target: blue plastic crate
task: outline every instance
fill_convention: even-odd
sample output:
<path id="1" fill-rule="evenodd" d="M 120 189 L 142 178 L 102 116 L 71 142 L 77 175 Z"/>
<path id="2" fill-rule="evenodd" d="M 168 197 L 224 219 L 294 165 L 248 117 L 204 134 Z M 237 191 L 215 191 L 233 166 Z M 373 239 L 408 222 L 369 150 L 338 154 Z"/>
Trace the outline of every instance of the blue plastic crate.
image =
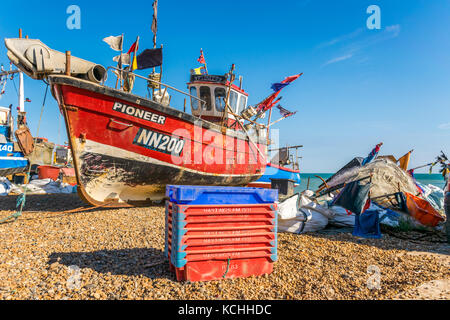
<path id="1" fill-rule="evenodd" d="M 208 204 L 212 205 L 216 204 L 220 205 L 233 204 L 252 204 L 273 203 L 278 200 L 278 190 L 274 189 L 239 187 L 200 186 L 186 186 L 168 185 L 166 188 L 166 196 L 170 198 L 170 201 L 179 204 L 184 204 L 201 205 Z"/>

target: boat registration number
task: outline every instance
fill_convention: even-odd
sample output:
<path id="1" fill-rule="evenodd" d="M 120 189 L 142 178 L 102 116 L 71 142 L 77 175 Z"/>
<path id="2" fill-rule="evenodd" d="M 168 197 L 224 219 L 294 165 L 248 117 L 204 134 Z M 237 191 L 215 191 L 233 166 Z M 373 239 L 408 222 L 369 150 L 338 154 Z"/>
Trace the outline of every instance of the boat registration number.
<path id="1" fill-rule="evenodd" d="M 13 152 L 13 145 L 11 144 L 0 144 L 0 151 Z"/>
<path id="2" fill-rule="evenodd" d="M 186 141 L 177 137 L 167 135 L 149 130 L 148 129 L 140 128 L 133 142 L 133 144 L 137 145 L 153 150 L 177 156 L 179 156 L 182 152 Z"/>

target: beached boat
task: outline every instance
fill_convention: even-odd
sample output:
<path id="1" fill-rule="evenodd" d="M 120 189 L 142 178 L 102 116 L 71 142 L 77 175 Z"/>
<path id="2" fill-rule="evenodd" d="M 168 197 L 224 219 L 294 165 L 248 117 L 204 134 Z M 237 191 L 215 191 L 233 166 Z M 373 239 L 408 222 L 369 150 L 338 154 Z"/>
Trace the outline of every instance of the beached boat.
<path id="1" fill-rule="evenodd" d="M 271 150 L 274 151 L 278 151 L 278 152 L 267 165 L 264 175 L 256 181 L 249 184 L 249 187 L 271 188 L 271 179 L 277 179 L 290 180 L 294 181 L 294 187 L 300 186 L 301 181 L 297 150 L 302 147 L 303 146 L 293 146 L 291 147 L 285 147 L 278 150 Z M 290 153 L 291 149 L 295 149 L 296 151 L 295 160 Z"/>
<path id="2" fill-rule="evenodd" d="M 15 150 L 13 141 L 12 136 L 12 117 L 10 116 L 11 112 L 10 108 L 0 107 L 0 177 L 4 177 L 12 175 L 19 173 L 25 172 L 28 166 L 29 162 L 24 156 L 22 152 Z"/>
<path id="3" fill-rule="evenodd" d="M 9 107 L 0 107 L 0 177 L 12 176 L 12 175 L 25 172 L 27 170 L 29 163 L 28 159 L 25 158 L 23 153 L 15 146 L 13 136 L 13 128 L 14 126 L 12 112 L 12 105 Z M 18 93 L 19 105 L 19 113 L 24 114 L 24 93 L 23 74 L 16 70 L 6 71 L 2 70 L 0 73 L 0 78 L 5 82 L 7 77 L 19 74 L 19 89 Z M 20 121 L 18 118 L 18 123 L 20 126 Z"/>
<path id="4" fill-rule="evenodd" d="M 192 75 L 188 85 L 190 94 L 184 93 L 191 101 L 192 115 L 171 107 L 165 99 L 150 99 L 104 85 L 103 81 L 107 72 L 105 68 L 75 57 L 67 57 L 63 53 L 52 50 L 38 40 L 24 39 L 5 39 L 9 59 L 33 79 L 47 79 L 64 117 L 78 183 L 80 196 L 93 205 L 116 204 L 143 204 L 153 200 L 163 199 L 166 184 L 243 186 L 260 178 L 265 171 L 267 147 L 266 130 L 257 126 L 245 128 L 237 116 L 247 109 L 248 94 L 232 83 L 232 72 L 224 76 L 202 75 Z M 158 85 L 165 98 L 167 90 L 181 91 L 157 81 L 144 78 Z M 135 77 L 141 78 L 136 74 L 126 74 Z"/>

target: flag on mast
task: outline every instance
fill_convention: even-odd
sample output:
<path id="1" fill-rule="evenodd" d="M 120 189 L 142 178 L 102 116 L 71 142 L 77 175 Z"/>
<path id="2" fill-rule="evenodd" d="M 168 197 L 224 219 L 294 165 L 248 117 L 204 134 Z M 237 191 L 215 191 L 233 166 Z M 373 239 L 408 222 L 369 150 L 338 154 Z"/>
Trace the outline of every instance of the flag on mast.
<path id="1" fill-rule="evenodd" d="M 110 36 L 103 39 L 103 41 L 110 45 L 111 49 L 115 50 L 116 51 L 122 51 L 123 49 L 123 35 L 119 35 L 121 36 Z"/>
<path id="2" fill-rule="evenodd" d="M 136 40 L 133 44 L 131 48 L 130 48 L 128 52 L 129 54 L 133 53 L 133 57 L 131 65 L 131 71 L 138 69 L 137 58 L 137 51 L 139 47 L 139 35 Z"/>
<path id="3" fill-rule="evenodd" d="M 117 62 L 121 59 L 123 65 L 130 65 L 130 54 L 126 53 L 123 54 L 118 56 L 115 56 L 113 59 L 113 61 Z"/>
<path id="4" fill-rule="evenodd" d="M 158 0 L 155 0 L 153 3 L 153 18 L 152 22 L 151 29 L 154 35 L 153 39 L 154 47 L 155 48 L 156 48 L 156 44 L 157 26 L 157 18 L 158 4 Z"/>
<path id="5" fill-rule="evenodd" d="M 138 45 L 137 41 L 135 41 L 130 48 L 127 53 L 128 54 L 130 54 L 138 50 L 139 48 L 138 49 Z"/>
<path id="6" fill-rule="evenodd" d="M 379 144 L 375 146 L 375 147 L 364 160 L 363 160 L 361 165 L 363 166 L 371 162 L 378 154 L 383 144 L 384 143 L 379 143 Z"/>
<path id="7" fill-rule="evenodd" d="M 199 58 L 198 57 L 198 62 L 201 64 L 206 64 L 206 62 L 204 56 L 203 50 L 201 48 L 200 52 L 201 50 L 201 54 Z"/>
<path id="8" fill-rule="evenodd" d="M 282 82 L 272 84 L 271 88 L 276 92 L 281 90 L 300 77 L 303 73 L 301 73 L 299 74 L 285 78 Z"/>
<path id="9" fill-rule="evenodd" d="M 208 73 L 208 71 L 206 62 L 203 51 L 202 49 L 200 50 L 201 54 L 197 61 L 201 64 L 205 65 L 204 66 L 204 68 L 207 75 Z"/>
<path id="10" fill-rule="evenodd" d="M 258 105 L 257 111 L 260 112 L 264 112 L 269 110 L 273 107 L 278 103 L 279 103 L 282 98 L 283 97 L 276 99 L 278 96 L 280 92 L 280 91 L 273 93 L 262 102 Z"/>
<path id="11" fill-rule="evenodd" d="M 399 167 L 404 170 L 407 171 L 407 169 L 409 165 L 410 160 L 413 150 L 410 151 L 399 159 L 398 158 Z"/>
<path id="12" fill-rule="evenodd" d="M 288 110 L 279 105 L 276 107 L 279 109 L 280 113 L 281 114 L 283 118 L 286 118 L 294 115 L 298 112 L 291 112 Z"/>
<path id="13" fill-rule="evenodd" d="M 136 57 L 136 68 L 133 68 L 140 70 L 161 66 L 163 62 L 162 48 L 158 48 L 154 49 L 147 49 L 145 50 Z"/>

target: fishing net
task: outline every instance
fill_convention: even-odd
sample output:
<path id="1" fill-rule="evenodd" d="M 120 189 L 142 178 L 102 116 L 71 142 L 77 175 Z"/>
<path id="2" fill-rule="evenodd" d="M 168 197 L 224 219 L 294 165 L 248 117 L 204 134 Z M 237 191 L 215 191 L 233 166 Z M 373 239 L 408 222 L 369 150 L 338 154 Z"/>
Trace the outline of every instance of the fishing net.
<path id="1" fill-rule="evenodd" d="M 347 182 L 357 180 L 368 176 L 372 176 L 371 198 L 374 198 L 399 192 L 406 192 L 416 195 L 418 191 L 414 181 L 410 175 L 399 167 L 392 161 L 385 159 L 377 159 L 371 163 L 359 168 L 353 172 L 353 176 L 347 178 Z"/>

